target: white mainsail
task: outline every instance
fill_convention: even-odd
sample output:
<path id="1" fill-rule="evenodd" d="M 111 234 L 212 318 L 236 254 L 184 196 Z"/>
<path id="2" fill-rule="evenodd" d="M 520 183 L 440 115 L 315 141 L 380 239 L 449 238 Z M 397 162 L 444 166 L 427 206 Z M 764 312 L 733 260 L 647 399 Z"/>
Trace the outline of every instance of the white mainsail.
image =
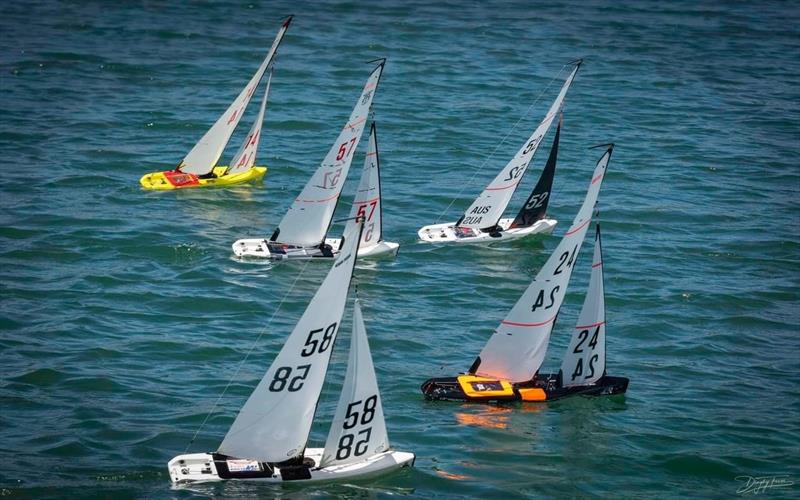
<path id="1" fill-rule="evenodd" d="M 219 452 L 229 456 L 271 462 L 279 462 L 301 455 L 306 445 L 317 403 L 330 359 L 331 351 L 343 313 L 357 252 L 363 223 L 355 222 L 346 226 L 344 246 L 330 271 L 265 375 L 240 411 L 219 448 Z"/>
<path id="2" fill-rule="evenodd" d="M 228 108 L 189 152 L 176 168 L 182 172 L 199 175 L 203 175 L 212 171 L 240 120 L 266 70 L 271 63 L 292 19 L 291 15 L 283 24 L 276 37 L 266 57 L 247 85 Z"/>
<path id="3" fill-rule="evenodd" d="M 358 462 L 389 449 L 389 442 L 382 407 L 380 394 L 376 378 L 365 327 L 359 302 L 356 298 L 353 315 L 353 326 L 347 370 L 341 394 L 332 424 L 325 445 L 320 467 Z"/>
<path id="4" fill-rule="evenodd" d="M 339 197 L 350 167 L 355 149 L 363 132 L 371 105 L 385 62 L 384 60 L 373 71 L 367 81 L 346 125 L 317 170 L 305 186 L 281 221 L 272 239 L 284 243 L 306 247 L 318 245 L 323 242 L 331 221 Z"/>
<path id="5" fill-rule="evenodd" d="M 585 300 L 569 345 L 561 366 L 562 378 L 562 385 L 566 387 L 573 386 L 594 384 L 605 374 L 605 334 L 606 326 L 603 279 L 603 266 L 600 231 L 597 224 L 591 276 Z"/>
<path id="6" fill-rule="evenodd" d="M 471 371 L 479 375 L 501 378 L 514 382 L 528 381 L 535 375 L 544 360 L 551 331 L 564 298 L 574 265 L 591 219 L 609 159 L 613 150 L 613 144 L 606 151 L 596 165 L 586 197 L 570 228 L 530 285 L 506 317 L 497 328 L 481 352 Z"/>
<path id="7" fill-rule="evenodd" d="M 458 226 L 480 230 L 494 227 L 502 216 L 526 170 L 553 121 L 561 110 L 566 94 L 582 62 L 578 61 L 574 69 L 565 82 L 545 117 L 524 145 L 470 206 L 459 221 Z"/>
<path id="8" fill-rule="evenodd" d="M 248 134 L 239 149 L 234 156 L 225 174 L 233 174 L 245 172 L 254 166 L 262 129 L 262 124 L 268 99 L 272 75 L 272 71 L 270 71 L 265 92 L 258 115 Z"/>
<path id="9" fill-rule="evenodd" d="M 353 202 L 349 218 L 364 217 L 366 220 L 360 247 L 362 249 L 378 244 L 382 239 L 382 213 L 380 183 L 379 160 L 377 145 L 376 126 L 374 121 L 371 126 L 368 146 L 361 178 Z"/>

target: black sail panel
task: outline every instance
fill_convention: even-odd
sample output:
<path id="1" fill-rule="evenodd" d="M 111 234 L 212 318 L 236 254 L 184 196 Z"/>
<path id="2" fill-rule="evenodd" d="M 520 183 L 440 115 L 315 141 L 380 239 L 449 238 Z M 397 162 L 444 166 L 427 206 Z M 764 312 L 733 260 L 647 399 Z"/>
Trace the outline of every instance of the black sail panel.
<path id="1" fill-rule="evenodd" d="M 532 226 L 535 223 L 546 216 L 557 160 L 558 146 L 562 119 L 564 115 L 559 121 L 548 159 L 544 169 L 534 189 L 512 223 L 508 228 L 520 228 Z"/>

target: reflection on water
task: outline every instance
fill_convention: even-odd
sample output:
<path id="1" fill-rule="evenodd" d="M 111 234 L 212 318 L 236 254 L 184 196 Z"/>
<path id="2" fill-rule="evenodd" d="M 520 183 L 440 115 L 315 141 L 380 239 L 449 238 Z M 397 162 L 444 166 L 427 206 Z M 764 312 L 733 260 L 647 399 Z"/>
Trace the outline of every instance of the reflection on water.
<path id="1" fill-rule="evenodd" d="M 455 415 L 456 420 L 460 425 L 475 426 L 492 429 L 506 429 L 508 426 L 508 419 L 509 415 L 512 411 L 510 407 L 491 406 L 487 406 L 484 410 L 477 413 L 456 412 Z"/>
<path id="2" fill-rule="evenodd" d="M 434 472 L 439 476 L 446 479 L 461 481 L 473 479 L 470 477 L 465 475 L 452 473 L 447 472 L 438 468 L 439 467 L 434 467 Z"/>

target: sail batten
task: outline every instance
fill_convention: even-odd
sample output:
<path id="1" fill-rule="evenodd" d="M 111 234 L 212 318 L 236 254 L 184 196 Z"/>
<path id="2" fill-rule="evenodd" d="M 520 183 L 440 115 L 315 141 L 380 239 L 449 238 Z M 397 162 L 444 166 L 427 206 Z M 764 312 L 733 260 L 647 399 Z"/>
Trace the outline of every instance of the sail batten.
<path id="1" fill-rule="evenodd" d="M 305 448 L 333 346 L 343 314 L 363 223 L 353 221 L 346 226 L 344 246 L 328 274 L 268 370 L 240 411 L 219 447 L 219 452 L 229 456 L 271 462 L 279 462 L 300 456 Z"/>
<path id="2" fill-rule="evenodd" d="M 566 80 L 558 95 L 543 119 L 530 137 L 521 147 L 515 155 L 462 215 L 457 225 L 461 227 L 477 230 L 489 230 L 496 226 L 512 197 L 547 132 L 555 118 L 562 109 L 567 92 L 573 81 L 580 66 L 579 62 Z"/>
<path id="3" fill-rule="evenodd" d="M 489 339 L 470 371 L 478 375 L 505 379 L 514 382 L 524 382 L 534 377 L 544 360 L 552 329 L 565 295 L 578 254 L 586 233 L 613 147 L 609 147 L 597 163 L 585 199 L 570 228 L 529 286 Z"/>
<path id="4" fill-rule="evenodd" d="M 279 46 L 286 32 L 291 21 L 291 17 L 284 22 L 275 39 L 266 57 L 254 75 L 229 107 L 195 145 L 184 158 L 177 167 L 181 172 L 202 175 L 210 173 L 218 161 L 234 130 L 237 126 L 257 87 L 267 69 L 273 61 Z"/>
<path id="5" fill-rule="evenodd" d="M 374 96 L 375 91 L 380 79 L 384 65 L 383 61 L 371 73 L 348 120 L 319 167 L 296 198 L 278 226 L 280 243 L 309 247 L 318 245 L 322 243 L 328 230 L 357 146 L 364 129 Z"/>

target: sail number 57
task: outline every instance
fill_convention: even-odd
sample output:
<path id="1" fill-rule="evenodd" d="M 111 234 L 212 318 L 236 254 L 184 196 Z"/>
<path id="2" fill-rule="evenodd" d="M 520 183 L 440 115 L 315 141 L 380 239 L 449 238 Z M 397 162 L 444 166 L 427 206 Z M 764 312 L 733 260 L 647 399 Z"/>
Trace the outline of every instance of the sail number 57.
<path id="1" fill-rule="evenodd" d="M 349 142 L 345 142 L 340 145 L 336 158 L 336 161 L 339 161 L 346 157 L 348 154 L 352 152 L 354 145 L 358 138 L 354 136 Z"/>

